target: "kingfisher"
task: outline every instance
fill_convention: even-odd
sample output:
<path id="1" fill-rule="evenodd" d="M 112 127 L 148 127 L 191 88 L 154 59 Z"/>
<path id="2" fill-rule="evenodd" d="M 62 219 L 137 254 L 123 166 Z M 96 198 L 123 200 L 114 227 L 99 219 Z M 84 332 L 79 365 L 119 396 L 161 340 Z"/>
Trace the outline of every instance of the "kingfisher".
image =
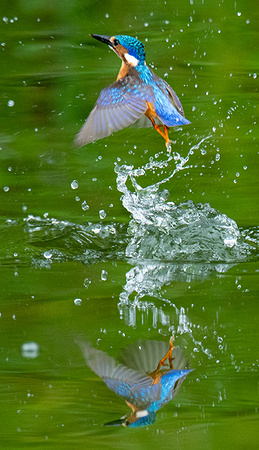
<path id="1" fill-rule="evenodd" d="M 168 128 L 183 125 L 191 123 L 185 118 L 183 108 L 179 99 L 174 91 L 168 83 L 158 76 L 146 65 L 144 45 L 137 39 L 133 37 L 125 35 L 108 36 L 95 34 L 90 34 L 93 38 L 106 44 L 111 48 L 122 61 L 121 67 L 116 81 L 102 90 L 93 109 L 75 139 L 75 144 L 80 147 L 92 142 L 108 136 L 115 132 L 131 125 L 138 121 L 140 127 L 152 125 L 155 129 L 165 140 L 166 147 L 170 142 L 168 135 Z"/>
<path id="2" fill-rule="evenodd" d="M 188 369 L 189 364 L 187 359 L 180 348 L 173 345 L 173 338 L 171 337 L 168 351 L 168 343 L 161 341 L 143 340 L 139 340 L 132 344 L 128 345 L 122 352 L 117 363 L 113 357 L 108 356 L 105 352 L 95 349 L 89 344 L 78 340 L 77 343 L 81 348 L 88 366 L 100 377 L 110 389 L 125 400 L 127 405 L 131 408 L 132 412 L 115 421 L 106 423 L 103 425 L 114 426 L 135 427 L 146 426 L 155 422 L 156 415 L 156 411 L 161 408 L 173 398 L 177 393 L 183 381 L 192 370 Z"/>

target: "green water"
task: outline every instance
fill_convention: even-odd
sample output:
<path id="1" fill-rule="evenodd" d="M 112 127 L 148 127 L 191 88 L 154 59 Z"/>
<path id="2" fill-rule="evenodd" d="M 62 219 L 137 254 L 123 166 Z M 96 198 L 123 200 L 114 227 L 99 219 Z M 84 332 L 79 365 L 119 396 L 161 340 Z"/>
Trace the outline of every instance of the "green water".
<path id="1" fill-rule="evenodd" d="M 66 1 L 61 3 L 33 0 L 2 1 L 1 6 L 0 189 L 0 330 L 1 392 L 0 448 L 144 448 L 165 446 L 182 449 L 258 448 L 258 221 L 258 133 L 256 128 L 258 93 L 258 58 L 256 50 L 258 17 L 256 2 L 203 0 L 142 2 Z M 175 89 L 192 124 L 171 132 L 173 158 L 168 157 L 163 140 L 152 128 L 129 128 L 81 149 L 74 149 L 73 140 L 93 106 L 101 89 L 116 79 L 121 62 L 110 49 L 89 37 L 89 33 L 133 35 L 145 43 L 147 63 Z M 127 405 L 108 388 L 87 366 L 75 340 L 79 337 L 115 357 L 123 347 L 137 339 L 168 340 L 172 332 L 195 370 L 184 382 L 176 398 L 159 411 L 154 425 L 141 429 L 107 428 L 102 425 L 129 412 Z M 177 153 L 187 160 L 172 177 L 177 161 Z M 32 355 L 26 354 L 24 344 L 34 342 Z M 161 182 L 158 192 L 153 186 Z"/>

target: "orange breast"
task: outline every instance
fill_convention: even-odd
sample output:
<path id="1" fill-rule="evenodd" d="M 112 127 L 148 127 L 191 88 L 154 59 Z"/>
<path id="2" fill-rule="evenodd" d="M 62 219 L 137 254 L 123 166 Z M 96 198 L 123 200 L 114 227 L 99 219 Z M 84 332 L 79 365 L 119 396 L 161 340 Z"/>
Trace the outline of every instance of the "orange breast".
<path id="1" fill-rule="evenodd" d="M 117 77 L 117 81 L 127 75 L 129 67 L 124 63 L 124 62 L 123 60 L 119 73 Z"/>
<path id="2" fill-rule="evenodd" d="M 148 102 L 146 102 L 148 107 L 147 112 L 146 110 L 145 114 L 149 119 L 156 118 L 157 116 L 157 115 L 155 111 L 154 106 L 152 103 Z"/>

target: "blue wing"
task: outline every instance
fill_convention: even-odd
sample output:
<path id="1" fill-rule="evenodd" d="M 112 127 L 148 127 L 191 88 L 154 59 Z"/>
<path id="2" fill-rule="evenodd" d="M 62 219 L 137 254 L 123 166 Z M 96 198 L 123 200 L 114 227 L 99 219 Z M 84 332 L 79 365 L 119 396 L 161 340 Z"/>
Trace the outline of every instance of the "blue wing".
<path id="1" fill-rule="evenodd" d="M 129 356 L 133 358 L 132 367 L 128 367 L 123 364 L 117 364 L 114 358 L 110 357 L 103 351 L 92 348 L 90 344 L 77 340 L 78 345 L 81 347 L 87 364 L 106 384 L 111 390 L 131 404 L 138 408 L 143 410 L 147 409 L 155 411 L 169 401 L 177 392 L 182 382 L 191 370 L 175 370 L 173 369 L 162 375 L 160 381 L 154 384 L 154 379 L 140 371 L 132 368 L 138 366 L 141 371 L 141 360 L 135 354 L 134 346 L 129 346 Z M 157 353 L 156 357 L 163 355 L 169 345 L 164 346 L 158 341 L 154 341 L 153 353 Z M 150 352 L 145 359 L 145 354 L 141 354 L 142 359 L 147 360 L 143 363 L 145 368 L 153 368 L 154 362 Z M 173 361 L 179 360 L 178 367 L 186 364 L 186 360 L 180 353 Z M 151 345 L 152 341 L 146 341 L 146 349 L 151 351 Z M 145 341 L 139 341 L 142 345 L 145 346 Z M 179 349 L 175 347 L 174 351 Z"/>
<path id="2" fill-rule="evenodd" d="M 133 344 L 129 344 L 125 349 L 122 349 L 121 354 L 119 361 L 120 362 L 128 367 L 133 369 L 143 374 L 147 374 L 153 372 L 157 367 L 158 363 L 163 357 L 167 352 L 169 348 L 169 344 L 167 342 L 151 340 L 146 340 L 143 339 L 135 341 Z M 173 364 L 174 368 L 178 370 L 180 369 L 184 369 L 188 367 L 188 360 L 185 356 L 181 349 L 177 346 L 178 347 L 174 347 L 173 354 L 174 359 Z"/>
<path id="3" fill-rule="evenodd" d="M 151 377 L 142 375 L 133 370 L 119 364 L 114 371 L 111 378 L 103 377 L 103 379 L 107 386 L 117 394 L 136 407 L 141 410 L 157 411 L 159 409 L 176 395 L 183 381 L 191 370 L 171 370 L 162 376 L 160 382 L 153 384 L 153 380 Z"/>
<path id="4" fill-rule="evenodd" d="M 162 96 L 159 94 L 157 95 L 155 94 L 156 97 L 155 110 L 158 117 L 164 125 L 170 127 L 188 124 L 191 122 L 185 118 L 174 106 L 170 99 L 170 96 Z"/>
<path id="5" fill-rule="evenodd" d="M 151 95 L 145 99 L 152 104 L 156 114 L 158 120 L 164 125 L 169 127 L 187 124 L 191 123 L 184 117 L 184 111 L 179 99 L 169 84 L 165 81 L 156 75 L 151 69 L 146 66 L 142 66 L 141 70 L 137 68 L 138 74 L 139 72 L 139 77 L 143 80 L 144 84 L 152 86 L 153 99 L 150 99 Z"/>
<path id="6" fill-rule="evenodd" d="M 169 127 L 183 125 L 191 123 L 184 116 L 184 111 L 180 101 L 178 97 L 174 91 L 168 83 L 153 73 L 153 75 L 157 88 L 155 91 L 155 95 L 156 101 L 155 106 L 155 110 L 159 119 L 160 119 L 162 123 Z"/>
<path id="7" fill-rule="evenodd" d="M 160 393 L 161 389 L 161 385 L 157 384 L 153 384 L 153 379 L 147 375 L 143 375 L 136 371 L 120 364 L 116 366 L 116 367 L 110 377 L 102 377 L 107 386 L 117 394 L 123 398 L 128 402 L 141 409 L 146 409 L 153 400 L 155 396 L 155 398 L 159 398 Z"/>
<path id="8" fill-rule="evenodd" d="M 147 104 L 145 98 L 148 89 L 143 88 L 141 81 L 136 76 L 133 80 L 130 74 L 129 74 L 107 87 L 102 90 L 96 103 L 85 123 L 77 135 L 74 143 L 79 146 L 85 145 L 93 141 L 106 137 L 115 132 L 133 124 L 147 111 Z"/>
<path id="9" fill-rule="evenodd" d="M 82 341 L 77 340 L 78 345 L 81 347 L 87 364 L 99 377 L 101 377 L 108 387 L 110 389 L 130 403 L 145 409 L 154 399 L 159 399 L 161 388 L 161 384 L 153 384 L 153 378 L 147 375 L 143 375 L 137 371 L 122 364 L 116 364 L 115 359 L 109 356 L 104 352 L 91 347 L 91 345 Z"/>

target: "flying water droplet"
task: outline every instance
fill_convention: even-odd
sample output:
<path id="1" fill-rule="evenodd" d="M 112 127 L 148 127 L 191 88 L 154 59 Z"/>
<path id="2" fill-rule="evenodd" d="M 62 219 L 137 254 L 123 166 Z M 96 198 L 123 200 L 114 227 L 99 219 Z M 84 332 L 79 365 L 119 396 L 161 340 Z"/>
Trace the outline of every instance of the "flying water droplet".
<path id="1" fill-rule="evenodd" d="M 82 302 L 82 299 L 78 298 L 74 299 L 74 304 L 77 306 L 81 306 Z"/>
<path id="2" fill-rule="evenodd" d="M 99 213 L 100 220 L 101 218 L 103 220 L 106 216 L 106 212 L 104 210 L 100 210 Z"/>
<path id="3" fill-rule="evenodd" d="M 25 342 L 21 347 L 21 353 L 24 358 L 30 359 L 34 359 L 38 357 L 39 355 L 39 346 L 36 342 L 30 341 L 29 342 Z"/>
<path id="4" fill-rule="evenodd" d="M 77 180 L 73 180 L 71 183 L 71 188 L 73 189 L 77 189 L 79 186 L 79 184 Z"/>
<path id="5" fill-rule="evenodd" d="M 104 270 L 102 270 L 101 275 L 101 279 L 102 281 L 106 281 L 108 277 L 108 272 Z"/>

